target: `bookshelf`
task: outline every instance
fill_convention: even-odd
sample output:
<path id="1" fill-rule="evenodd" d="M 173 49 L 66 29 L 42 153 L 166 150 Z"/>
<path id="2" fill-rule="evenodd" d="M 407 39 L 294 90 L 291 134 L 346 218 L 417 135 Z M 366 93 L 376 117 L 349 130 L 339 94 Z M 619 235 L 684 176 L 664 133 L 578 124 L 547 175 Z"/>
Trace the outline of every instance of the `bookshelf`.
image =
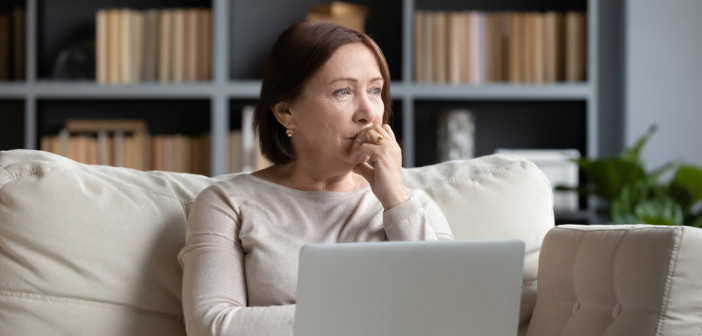
<path id="1" fill-rule="evenodd" d="M 434 164 L 436 111 L 447 108 L 468 108 L 476 114 L 476 155 L 490 154 L 499 147 L 526 148 L 577 148 L 584 156 L 593 157 L 616 151 L 607 142 L 621 132 L 620 78 L 613 69 L 612 61 L 619 58 L 617 23 L 623 16 L 618 2 L 595 0 L 532 0 L 528 1 L 508 0 L 483 1 L 473 0 L 393 0 L 387 1 L 349 0 L 370 9 L 366 30 L 382 47 L 390 67 L 395 115 L 392 122 L 402 141 L 405 167 Z M 150 132 L 194 134 L 200 132 L 211 132 L 211 176 L 228 172 L 228 132 L 240 126 L 241 107 L 256 102 L 266 56 L 279 32 L 292 23 L 304 19 L 307 7 L 324 2 L 317 0 L 276 0 L 258 1 L 236 0 L 103 0 L 88 2 L 77 0 L 56 1 L 44 0 L 12 0 L 11 5 L 22 5 L 26 11 L 26 80 L 0 82 L 0 149 L 23 148 L 38 148 L 41 136 L 54 132 L 59 124 L 70 118 L 124 118 L 138 116 L 147 120 Z M 414 13 L 420 10 L 475 11 L 583 11 L 587 13 L 587 46 L 586 81 L 573 83 L 515 84 L 504 82 L 480 84 L 436 84 L 415 82 L 414 53 Z M 125 7 L 137 9 L 187 7 L 212 8 L 212 80 L 176 84 L 140 83 L 124 85 L 100 85 L 91 80 L 50 80 L 52 62 L 59 50 L 81 38 L 94 36 L 95 14 L 98 9 Z"/>

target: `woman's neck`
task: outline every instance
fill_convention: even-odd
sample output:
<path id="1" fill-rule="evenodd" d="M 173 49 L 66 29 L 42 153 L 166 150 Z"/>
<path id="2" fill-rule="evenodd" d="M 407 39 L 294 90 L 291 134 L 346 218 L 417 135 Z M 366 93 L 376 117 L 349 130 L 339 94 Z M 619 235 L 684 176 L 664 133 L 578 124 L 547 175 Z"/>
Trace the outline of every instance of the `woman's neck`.
<path id="1" fill-rule="evenodd" d="M 354 173 L 350 170 L 341 170 L 337 171 L 331 170 L 327 167 L 321 170 L 318 166 L 306 165 L 296 160 L 287 164 L 277 165 L 253 173 L 254 176 L 294 189 L 310 191 L 323 191 L 346 192 L 354 191 L 360 188 L 367 186 L 367 182 L 361 176 Z"/>

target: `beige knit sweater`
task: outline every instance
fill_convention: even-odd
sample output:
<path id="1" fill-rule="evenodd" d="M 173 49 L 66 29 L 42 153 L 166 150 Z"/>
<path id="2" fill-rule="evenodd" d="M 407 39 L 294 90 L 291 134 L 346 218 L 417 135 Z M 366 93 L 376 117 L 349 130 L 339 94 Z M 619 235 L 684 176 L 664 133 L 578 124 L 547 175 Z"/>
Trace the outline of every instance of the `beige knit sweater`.
<path id="1" fill-rule="evenodd" d="M 289 188 L 249 175 L 238 176 L 211 186 L 199 195 L 190 211 L 185 245 L 178 257 L 183 267 L 183 280 L 182 299 L 188 335 L 293 335 L 293 328 L 299 252 L 303 244 L 310 243 L 453 239 L 448 223 L 438 207 L 426 194 L 420 191 L 412 191 L 410 200 L 385 212 L 369 186 L 352 192 L 303 191 Z"/>

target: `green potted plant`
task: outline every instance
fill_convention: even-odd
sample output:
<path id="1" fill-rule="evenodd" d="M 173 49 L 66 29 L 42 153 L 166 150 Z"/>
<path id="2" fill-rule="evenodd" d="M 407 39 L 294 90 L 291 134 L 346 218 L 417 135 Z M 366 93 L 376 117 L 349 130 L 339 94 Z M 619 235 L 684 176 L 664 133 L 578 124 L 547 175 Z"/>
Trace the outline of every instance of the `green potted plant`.
<path id="1" fill-rule="evenodd" d="M 641 137 L 633 147 L 626 149 L 615 157 L 590 160 L 583 158 L 576 161 L 587 179 L 587 184 L 578 188 L 578 191 L 587 195 L 594 195 L 605 201 L 603 207 L 597 212 L 607 217 L 612 224 L 629 224 L 688 225 L 702 228 L 702 168 L 687 164 L 670 162 L 648 173 L 644 168 L 640 155 L 641 151 L 657 128 L 653 125 L 645 135 Z M 572 188 L 559 187 L 560 190 L 572 190 Z M 666 173 L 674 170 L 673 174 Z"/>

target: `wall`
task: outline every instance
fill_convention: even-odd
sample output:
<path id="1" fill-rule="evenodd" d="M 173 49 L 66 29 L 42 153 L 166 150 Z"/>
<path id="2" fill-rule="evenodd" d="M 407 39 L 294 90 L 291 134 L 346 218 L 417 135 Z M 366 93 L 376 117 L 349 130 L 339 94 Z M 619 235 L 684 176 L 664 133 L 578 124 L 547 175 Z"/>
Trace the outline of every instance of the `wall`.
<path id="1" fill-rule="evenodd" d="M 658 168 L 667 161 L 676 160 L 702 165 L 702 19 L 702 0 L 626 0 L 625 35 L 625 94 L 624 139 L 626 146 L 630 146 L 654 123 L 658 123 L 658 130 L 642 153 L 648 169 Z"/>

